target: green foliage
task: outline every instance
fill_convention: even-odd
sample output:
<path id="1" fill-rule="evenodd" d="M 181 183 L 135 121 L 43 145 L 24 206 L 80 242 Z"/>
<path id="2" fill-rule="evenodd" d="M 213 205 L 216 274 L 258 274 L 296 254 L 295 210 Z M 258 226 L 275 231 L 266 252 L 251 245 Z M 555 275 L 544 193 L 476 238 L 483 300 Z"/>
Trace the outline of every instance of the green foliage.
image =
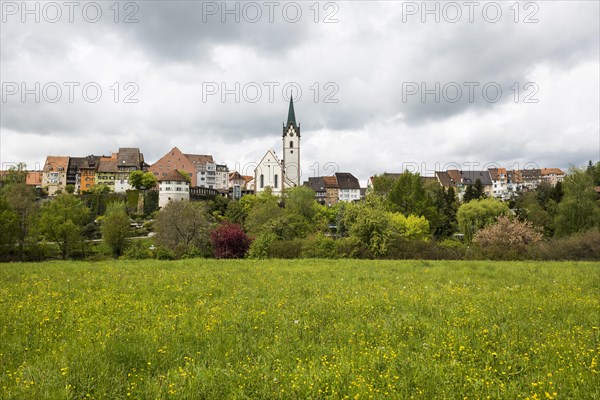
<path id="1" fill-rule="evenodd" d="M 132 240 L 125 251 L 123 255 L 124 259 L 134 260 L 138 260 L 152 258 L 152 254 L 147 243 L 143 240 Z"/>
<path id="2" fill-rule="evenodd" d="M 253 259 L 265 259 L 269 257 L 269 249 L 272 243 L 276 241 L 277 237 L 273 234 L 269 232 L 262 234 L 253 240 L 248 251 L 248 258 Z"/>
<path id="3" fill-rule="evenodd" d="M 17 245 L 18 259 L 22 261 L 26 247 L 38 242 L 33 228 L 37 214 L 38 207 L 37 206 L 35 192 L 32 188 L 22 182 L 20 183 L 12 183 L 7 185 L 3 188 L 1 196 L 5 198 L 7 209 L 17 215 L 18 227 L 17 231 L 12 231 L 9 223 L 6 228 L 7 232 L 11 232 L 15 235 Z"/>
<path id="4" fill-rule="evenodd" d="M 477 231 L 478 230 L 486 226 L 495 222 L 497 217 L 503 215 L 508 215 L 509 211 L 508 206 L 504 203 L 498 200 L 491 198 L 475 200 L 462 204 L 458 210 L 457 215 L 457 219 L 461 232 L 464 233 L 466 241 L 471 241 Z"/>
<path id="5" fill-rule="evenodd" d="M 593 229 L 592 230 L 567 237 L 555 238 L 548 241 L 538 243 L 529 253 L 530 258 L 541 260 L 571 260 L 596 261 L 600 261 L 600 231 Z"/>
<path id="6" fill-rule="evenodd" d="M 1 180 L 4 185 L 25 184 L 27 176 L 27 172 L 26 163 L 20 162 L 15 165 L 10 167 L 7 174 L 2 177 Z"/>
<path id="7" fill-rule="evenodd" d="M 271 221 L 283 215 L 283 210 L 279 205 L 279 200 L 280 199 L 266 192 L 255 197 L 255 199 L 246 217 L 244 226 L 246 231 L 252 236 L 257 236 L 266 231 L 266 224 Z M 252 197 L 250 196 L 245 196 L 242 200 L 246 197 Z"/>
<path id="8" fill-rule="evenodd" d="M 306 237 L 313 229 L 313 227 L 309 221 L 300 215 L 286 212 L 280 216 L 270 220 L 263 225 L 263 232 L 272 232 L 279 240 L 288 240 Z"/>
<path id="9" fill-rule="evenodd" d="M 9 255 L 13 254 L 16 250 L 17 239 L 19 234 L 19 219 L 17 214 L 13 211 L 9 209 L 5 202 L 4 203 L 0 197 L 0 259 L 7 259 Z"/>
<path id="10" fill-rule="evenodd" d="M 267 251 L 268 255 L 265 257 L 260 257 L 263 258 L 290 259 L 298 258 L 302 258 L 302 253 L 305 246 L 305 239 L 294 239 L 292 240 L 275 240 L 270 243 Z"/>
<path id="11" fill-rule="evenodd" d="M 414 174 L 406 171 L 393 183 L 388 196 L 393 211 L 399 212 L 405 215 L 413 214 L 420 216 L 427 216 L 431 211 L 431 204 L 422 183 L 419 174 Z"/>
<path id="12" fill-rule="evenodd" d="M 230 200 L 226 197 L 218 195 L 213 199 L 208 202 L 208 210 L 211 215 L 217 219 L 223 219 L 229 206 Z"/>
<path id="13" fill-rule="evenodd" d="M 128 190 L 126 191 L 127 201 L 127 208 L 130 210 L 134 210 L 137 208 L 139 196 L 140 196 L 140 191 L 138 190 Z"/>
<path id="14" fill-rule="evenodd" d="M 315 200 L 315 195 L 313 190 L 305 186 L 299 186 L 285 190 L 284 198 L 283 198 L 285 205 L 285 209 L 287 213 L 299 215 L 308 221 L 312 221 L 317 213 L 319 208 Z"/>
<path id="15" fill-rule="evenodd" d="M 145 215 L 149 215 L 158 210 L 159 206 L 159 195 L 158 191 L 146 191 L 144 194 L 144 205 L 143 209 Z"/>
<path id="16" fill-rule="evenodd" d="M 332 237 L 324 236 L 321 232 L 305 239 L 301 255 L 304 258 L 338 258 L 338 249 L 336 241 Z"/>
<path id="17" fill-rule="evenodd" d="M 101 230 L 104 244 L 111 250 L 113 256 L 117 258 L 122 255 L 127 247 L 128 243 L 127 239 L 130 235 L 130 226 L 129 217 L 127 216 L 125 203 L 121 202 L 115 202 L 108 205 L 101 225 Z"/>
<path id="18" fill-rule="evenodd" d="M 557 212 L 555 219 L 556 235 L 562 237 L 574 234 L 581 233 L 600 226 L 600 210 L 598 206 L 598 197 L 595 191 L 592 176 L 589 174 L 580 170 L 572 169 L 566 177 L 564 181 L 564 196 L 562 200 L 558 205 Z"/>
<path id="19" fill-rule="evenodd" d="M 375 175 L 373 178 L 373 186 L 372 188 L 374 193 L 380 195 L 388 195 L 395 183 L 395 179 L 391 176 L 384 173 L 385 174 L 379 175 Z"/>
<path id="20" fill-rule="evenodd" d="M 129 178 L 129 184 L 137 190 L 146 189 L 150 189 L 156 186 L 157 180 L 155 176 L 150 172 L 146 172 L 139 170 L 135 170 L 130 173 Z"/>
<path id="21" fill-rule="evenodd" d="M 593 164 L 591 160 L 590 160 L 587 167 L 586 172 L 591 178 L 594 186 L 600 186 L 600 162 Z"/>
<path id="22" fill-rule="evenodd" d="M 440 238 L 448 237 L 455 233 L 458 229 L 456 217 L 459 205 L 457 196 L 453 187 L 450 187 L 446 190 L 439 185 L 433 190 L 433 200 L 434 206 L 437 211 L 438 218 L 430 221 L 431 228 L 435 237 Z"/>
<path id="23" fill-rule="evenodd" d="M 396 238 L 399 238 L 407 240 L 416 240 L 427 241 L 429 238 L 429 222 L 423 217 L 418 217 L 413 215 L 405 216 L 399 213 L 389 213 L 391 234 Z"/>
<path id="24" fill-rule="evenodd" d="M 89 220 L 89 209 L 78 198 L 70 194 L 64 193 L 57 196 L 55 199 L 48 202 L 42 206 L 39 222 L 39 228 L 46 240 L 54 242 L 59 246 L 62 258 L 66 259 L 76 246 L 83 246 L 82 228 Z"/>

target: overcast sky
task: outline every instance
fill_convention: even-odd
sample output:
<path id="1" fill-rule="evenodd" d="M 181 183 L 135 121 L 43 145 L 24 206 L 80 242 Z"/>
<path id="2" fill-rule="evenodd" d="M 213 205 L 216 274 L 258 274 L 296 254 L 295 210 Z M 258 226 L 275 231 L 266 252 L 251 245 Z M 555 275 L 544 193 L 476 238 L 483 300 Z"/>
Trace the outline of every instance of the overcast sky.
<path id="1" fill-rule="evenodd" d="M 2 1 L 1 48 L 0 53 L 2 90 L 0 140 L 0 162 L 3 168 L 23 160 L 30 168 L 42 166 L 46 155 L 107 155 L 121 147 L 139 147 L 150 164 L 176 145 L 185 153 L 212 154 L 216 160 L 249 175 L 266 150 L 273 147 L 281 157 L 281 136 L 290 94 L 294 94 L 296 117 L 301 126 L 301 157 L 303 178 L 337 171 L 354 173 L 364 186 L 369 175 L 408 169 L 430 176 L 434 170 L 457 167 L 478 169 L 493 165 L 515 168 L 581 166 L 600 157 L 600 2 L 589 1 L 481 2 L 353 2 L 203 2 L 197 1 L 89 2 L 28 2 L 26 11 L 22 2 Z"/>

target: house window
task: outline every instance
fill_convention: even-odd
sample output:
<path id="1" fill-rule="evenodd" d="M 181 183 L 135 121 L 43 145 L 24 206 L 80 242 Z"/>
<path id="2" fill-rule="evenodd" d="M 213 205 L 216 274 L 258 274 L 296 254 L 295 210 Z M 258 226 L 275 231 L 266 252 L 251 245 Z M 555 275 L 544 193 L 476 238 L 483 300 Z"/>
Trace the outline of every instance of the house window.
<path id="1" fill-rule="evenodd" d="M 277 189 L 278 187 L 278 174 L 275 174 L 274 177 L 274 188 Z"/>
<path id="2" fill-rule="evenodd" d="M 264 188 L 264 176 L 262 173 L 260 176 L 260 188 Z"/>

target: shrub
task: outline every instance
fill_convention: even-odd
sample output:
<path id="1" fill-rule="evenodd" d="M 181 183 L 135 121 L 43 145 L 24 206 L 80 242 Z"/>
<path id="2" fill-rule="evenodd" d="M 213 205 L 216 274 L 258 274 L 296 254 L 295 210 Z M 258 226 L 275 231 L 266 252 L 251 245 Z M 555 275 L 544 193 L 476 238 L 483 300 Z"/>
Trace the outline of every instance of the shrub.
<path id="1" fill-rule="evenodd" d="M 124 254 L 124 258 L 129 259 L 135 260 L 140 259 L 145 259 L 152 258 L 152 254 L 147 245 L 144 241 L 140 240 L 133 240 L 128 247 Z"/>
<path id="2" fill-rule="evenodd" d="M 211 231 L 210 238 L 212 245 L 215 258 L 243 258 L 246 254 L 250 246 L 250 240 L 246 234 L 242 229 L 240 225 L 227 222 L 225 222 Z"/>
<path id="3" fill-rule="evenodd" d="M 282 258 L 284 259 L 301 258 L 303 249 L 304 248 L 305 240 L 301 239 L 294 239 L 290 240 L 276 240 L 271 243 L 268 248 L 268 258 Z"/>
<path id="4" fill-rule="evenodd" d="M 531 248 L 529 253 L 532 258 L 544 260 L 571 260 L 594 261 L 600 260 L 600 232 L 597 230 L 589 230 L 591 231 L 565 238 L 556 239 L 546 242 L 540 242 Z"/>
<path id="5" fill-rule="evenodd" d="M 527 221 L 523 222 L 516 219 L 512 220 L 505 216 L 499 216 L 496 223 L 488 226 L 478 231 L 474 238 L 474 242 L 480 246 L 484 257 L 496 259 L 514 259 L 523 258 L 527 253 L 528 247 L 537 242 L 541 241 L 543 236 L 541 231 L 533 227 L 531 223 Z"/>
<path id="6" fill-rule="evenodd" d="M 322 234 L 317 234 L 305 240 L 301 255 L 304 258 L 338 258 L 338 250 L 336 244 L 336 242 L 333 238 L 325 236 Z"/>
<path id="7" fill-rule="evenodd" d="M 156 259 L 161 260 L 174 260 L 175 258 L 175 254 L 171 251 L 162 247 L 157 249 L 156 254 Z"/>
<path id="8" fill-rule="evenodd" d="M 365 244 L 361 242 L 361 240 L 355 237 L 346 237 L 335 240 L 336 244 L 338 256 L 342 258 L 350 258 L 369 259 L 373 258 L 373 255 Z"/>
<path id="9" fill-rule="evenodd" d="M 257 237 L 251 244 L 248 251 L 248 257 L 254 259 L 264 259 L 269 257 L 269 248 L 272 242 L 276 241 L 276 236 L 271 233 L 266 233 Z"/>

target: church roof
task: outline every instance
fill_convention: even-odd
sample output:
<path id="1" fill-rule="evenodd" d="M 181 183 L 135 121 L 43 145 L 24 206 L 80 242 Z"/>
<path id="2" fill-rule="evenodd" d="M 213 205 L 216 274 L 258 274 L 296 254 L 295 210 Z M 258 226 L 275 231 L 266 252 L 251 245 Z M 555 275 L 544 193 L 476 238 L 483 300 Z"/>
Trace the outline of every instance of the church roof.
<path id="1" fill-rule="evenodd" d="M 296 121 L 293 103 L 293 99 L 291 95 L 290 97 L 290 101 L 289 106 L 288 116 L 286 125 L 293 124 L 293 126 L 297 126 Z"/>

